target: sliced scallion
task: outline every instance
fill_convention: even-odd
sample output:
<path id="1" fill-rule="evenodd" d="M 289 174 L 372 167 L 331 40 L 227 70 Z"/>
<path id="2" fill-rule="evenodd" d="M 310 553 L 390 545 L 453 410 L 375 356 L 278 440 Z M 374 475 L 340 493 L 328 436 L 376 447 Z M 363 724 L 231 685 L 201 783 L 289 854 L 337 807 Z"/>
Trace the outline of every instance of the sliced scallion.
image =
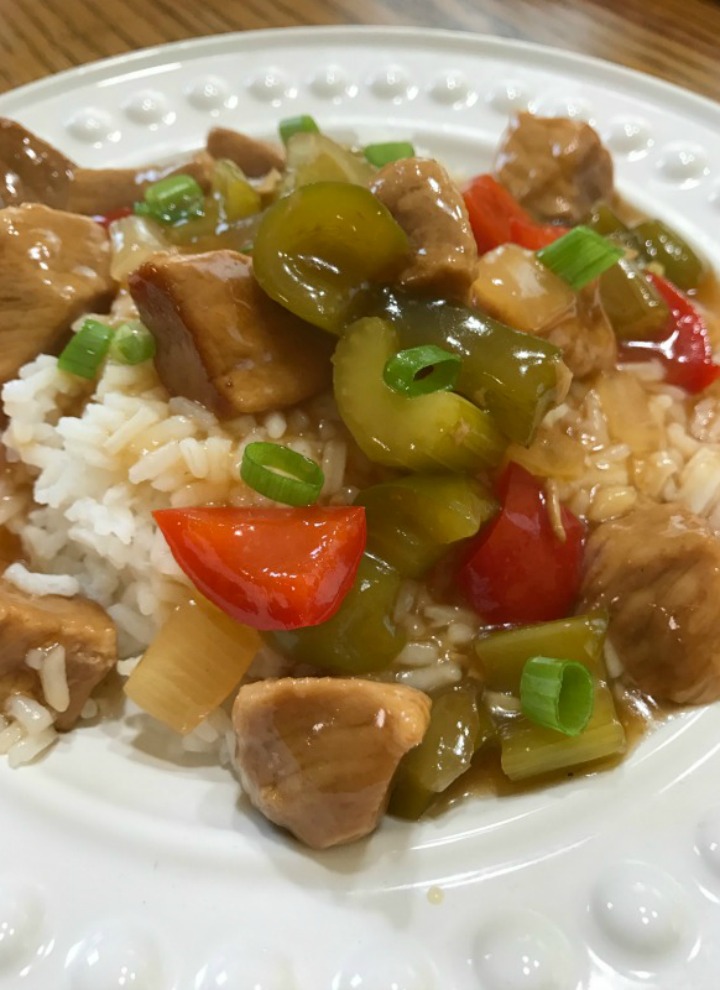
<path id="1" fill-rule="evenodd" d="M 139 321 L 130 321 L 120 325 L 116 331 L 110 346 L 110 357 L 119 363 L 130 365 L 136 365 L 148 360 L 155 355 L 155 339 L 148 329 Z"/>
<path id="2" fill-rule="evenodd" d="M 290 138 L 297 133 L 319 133 L 320 129 L 312 116 L 308 115 L 299 115 L 281 120 L 278 126 L 280 137 L 284 144 L 287 144 Z"/>
<path id="3" fill-rule="evenodd" d="M 397 352 L 387 361 L 383 370 L 383 378 L 386 384 L 395 391 L 411 397 L 415 397 L 443 390 L 452 390 L 458 378 L 461 366 L 461 357 L 435 345 L 422 345 Z"/>
<path id="4" fill-rule="evenodd" d="M 95 378 L 97 373 L 109 350 L 114 333 L 113 328 L 99 321 L 92 319 L 86 319 L 58 357 L 58 368 L 67 373 L 91 380 Z"/>
<path id="5" fill-rule="evenodd" d="M 240 468 L 240 475 L 243 481 L 256 491 L 276 501 L 293 506 L 311 505 L 317 500 L 324 482 L 324 474 L 316 462 L 284 446 L 267 442 L 253 442 L 245 448 Z"/>
<path id="6" fill-rule="evenodd" d="M 177 223 L 203 214 L 205 201 L 203 190 L 192 176 L 185 174 L 176 174 L 155 182 L 145 190 L 144 201 L 134 204 L 134 210 L 136 214 L 148 216 L 161 223 L 168 224 Z"/>
<path id="7" fill-rule="evenodd" d="M 586 226 L 578 226 L 551 244 L 537 252 L 538 259 L 547 267 L 577 291 L 618 262 L 624 255 L 624 250 Z"/>
<path id="8" fill-rule="evenodd" d="M 587 668 L 579 662 L 537 656 L 528 660 L 523 668 L 520 685 L 520 699 L 522 712 L 531 721 L 569 736 L 576 736 L 583 732 L 591 718 L 594 706 L 594 688 L 592 676 Z"/>
<path id="9" fill-rule="evenodd" d="M 414 146 L 408 142 L 399 141 L 397 142 L 388 142 L 371 144 L 364 147 L 363 152 L 366 159 L 373 165 L 379 168 L 392 162 L 405 158 L 414 157 L 415 153 Z"/>

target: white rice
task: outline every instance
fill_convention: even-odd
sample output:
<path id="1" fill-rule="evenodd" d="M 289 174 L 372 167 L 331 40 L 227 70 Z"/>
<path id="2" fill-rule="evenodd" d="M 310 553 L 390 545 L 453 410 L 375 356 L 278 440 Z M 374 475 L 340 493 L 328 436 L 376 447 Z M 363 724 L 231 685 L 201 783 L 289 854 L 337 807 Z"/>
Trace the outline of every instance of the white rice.
<path id="1" fill-rule="evenodd" d="M 80 592 L 80 585 L 76 578 L 64 574 L 54 575 L 41 574 L 30 572 L 21 562 L 15 562 L 5 569 L 3 578 L 25 593 L 38 596 L 55 595 L 66 597 L 72 597 Z"/>
<path id="2" fill-rule="evenodd" d="M 66 670 L 66 658 L 64 646 L 58 644 L 48 652 L 39 669 L 39 675 L 44 697 L 46 701 L 56 712 L 61 713 L 67 711 L 70 703 L 70 696 Z"/>
<path id="3" fill-rule="evenodd" d="M 324 396 L 286 414 L 277 412 L 258 417 L 246 415 L 221 423 L 208 410 L 187 399 L 170 397 L 160 384 L 152 364 L 124 366 L 108 362 L 90 397 L 86 382 L 58 371 L 56 358 L 42 354 L 2 389 L 2 399 L 10 422 L 4 436 L 8 459 L 26 465 L 33 477 L 34 508 L 25 514 L 23 499 L 4 520 L 22 536 L 31 569 L 14 563 L 5 575 L 24 590 L 37 594 L 84 594 L 107 608 L 118 627 L 121 656 L 136 655 L 146 647 L 172 608 L 186 595 L 187 583 L 151 517 L 156 508 L 205 504 L 251 505 L 266 501 L 240 481 L 238 467 L 245 445 L 256 440 L 279 440 L 321 463 L 325 472 L 324 499 L 337 504 L 351 500 L 356 489 L 347 486 L 348 443 L 331 397 Z M 0 500 L 14 497 L 13 483 L 0 480 Z"/>

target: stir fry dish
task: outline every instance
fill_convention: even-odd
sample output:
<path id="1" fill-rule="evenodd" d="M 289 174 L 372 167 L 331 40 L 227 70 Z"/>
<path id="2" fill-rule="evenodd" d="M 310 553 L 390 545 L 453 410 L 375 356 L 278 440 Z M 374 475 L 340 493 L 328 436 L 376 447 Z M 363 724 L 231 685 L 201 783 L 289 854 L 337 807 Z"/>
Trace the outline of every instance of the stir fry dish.
<path id="1" fill-rule="evenodd" d="M 280 121 L 277 145 L 218 127 L 190 160 L 130 169 L 84 169 L 14 121 L 0 120 L 0 374 L 3 405 L 0 518 L 0 750 L 13 766 L 31 762 L 69 731 L 107 717 L 118 692 L 185 748 L 228 767 L 256 811 L 318 850 L 371 834 L 386 812 L 414 821 L 474 792 L 502 794 L 613 766 L 626 752 L 637 729 L 673 706 L 720 700 L 720 373 L 713 279 L 703 258 L 664 220 L 639 215 L 615 190 L 612 157 L 586 122 L 521 114 L 508 124 L 490 172 L 460 179 L 405 141 L 350 147 L 338 144 L 308 115 Z"/>

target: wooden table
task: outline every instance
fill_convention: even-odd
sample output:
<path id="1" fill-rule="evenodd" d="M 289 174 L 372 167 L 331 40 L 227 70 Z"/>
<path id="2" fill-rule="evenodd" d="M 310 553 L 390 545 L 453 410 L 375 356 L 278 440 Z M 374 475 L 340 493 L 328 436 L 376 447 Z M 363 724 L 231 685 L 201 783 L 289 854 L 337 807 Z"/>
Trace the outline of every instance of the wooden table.
<path id="1" fill-rule="evenodd" d="M 421 26 L 482 32 L 500 36 L 534 41 L 604 58 L 656 75 L 720 101 L 720 4 L 712 0 L 481 0 L 0 0 L 0 92 L 67 68 L 142 47 L 204 35 L 240 30 L 297 25 L 350 24 L 354 23 Z"/>

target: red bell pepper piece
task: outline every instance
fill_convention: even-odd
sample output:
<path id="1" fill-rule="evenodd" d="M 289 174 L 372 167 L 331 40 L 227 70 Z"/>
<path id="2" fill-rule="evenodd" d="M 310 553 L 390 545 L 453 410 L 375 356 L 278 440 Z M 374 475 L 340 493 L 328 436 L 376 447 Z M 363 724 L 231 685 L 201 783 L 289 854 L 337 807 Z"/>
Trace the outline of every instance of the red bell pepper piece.
<path id="1" fill-rule="evenodd" d="M 474 538 L 457 576 L 458 583 L 473 607 L 491 624 L 526 624 L 562 618 L 570 613 L 579 592 L 585 529 L 584 524 L 564 506 L 560 512 L 566 539 L 561 540 L 552 527 L 541 483 L 520 465 L 510 461 L 500 478 L 497 491 L 502 505 L 500 513 Z"/>
<path id="2" fill-rule="evenodd" d="M 178 564 L 202 594 L 230 616 L 245 624 L 261 630 L 293 629 L 320 624 L 336 612 L 353 583 L 366 543 L 365 509 L 361 507 L 311 507 L 306 508 L 253 508 L 209 507 L 157 510 L 154 516 Z"/>
<path id="3" fill-rule="evenodd" d="M 124 218 L 131 215 L 133 212 L 133 207 L 120 207 L 105 214 L 97 215 L 93 216 L 93 220 L 108 230 L 110 224 L 116 220 Z"/>
<path id="4" fill-rule="evenodd" d="M 708 330 L 703 318 L 687 297 L 667 280 L 653 273 L 646 274 L 671 309 L 670 318 L 661 338 L 655 340 L 625 341 L 620 344 L 620 356 L 626 360 L 646 360 L 650 357 L 659 357 L 665 366 L 667 383 L 682 387 L 692 394 L 700 392 L 720 376 L 720 366 L 714 363 Z"/>
<path id="5" fill-rule="evenodd" d="M 489 174 L 482 174 L 471 180 L 463 195 L 478 250 L 482 254 L 504 243 L 515 243 L 530 250 L 537 250 L 548 245 L 568 231 L 567 227 L 537 224 L 527 212 L 501 184 Z"/>

